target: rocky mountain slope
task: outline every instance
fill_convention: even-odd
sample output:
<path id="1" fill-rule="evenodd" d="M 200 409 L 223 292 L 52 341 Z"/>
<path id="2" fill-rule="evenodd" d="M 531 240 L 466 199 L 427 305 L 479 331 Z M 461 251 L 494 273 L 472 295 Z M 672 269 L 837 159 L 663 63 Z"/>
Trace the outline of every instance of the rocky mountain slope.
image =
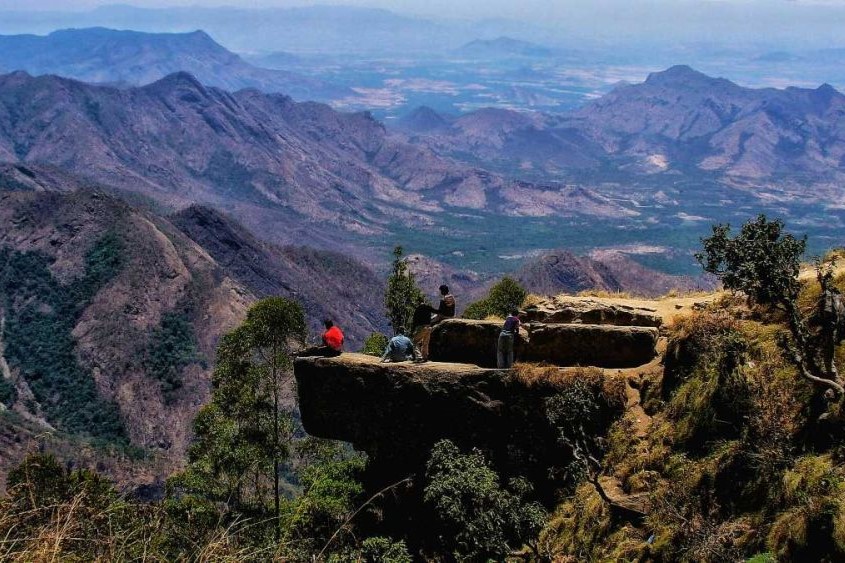
<path id="1" fill-rule="evenodd" d="M 467 154 L 477 159 L 495 161 L 502 167 L 553 176 L 580 171 L 598 172 L 603 163 L 627 174 L 680 173 L 693 177 L 711 174 L 733 182 L 769 184 L 799 177 L 822 186 L 845 175 L 845 96 L 826 84 L 818 88 L 754 89 L 742 87 L 728 80 L 706 76 L 684 65 L 651 74 L 642 84 L 623 85 L 571 114 L 547 115 L 486 108 L 454 119 L 425 112 L 425 118 L 405 119 L 402 124 L 414 142 L 451 154 Z"/>
<path id="2" fill-rule="evenodd" d="M 0 161 L 46 163 L 177 207 L 200 202 L 224 208 L 243 224 L 277 242 L 307 241 L 313 246 L 342 247 L 340 233 L 377 234 L 396 221 L 407 225 L 428 224 L 431 214 L 443 213 L 445 206 L 510 214 L 570 215 L 579 213 L 613 215 L 624 212 L 619 204 L 573 188 L 512 181 L 392 139 L 381 124 L 365 113 L 345 114 L 316 103 L 296 103 L 286 96 L 262 94 L 253 90 L 230 93 L 206 87 L 187 73 L 176 73 L 143 88 L 124 89 L 96 86 L 50 76 L 35 78 L 20 72 L 0 77 Z"/>
<path id="3" fill-rule="evenodd" d="M 619 251 L 596 251 L 587 256 L 577 256 L 567 251 L 557 251 L 529 260 L 513 275 L 528 291 L 536 294 L 552 296 L 563 293 L 577 293 L 583 291 L 597 290 L 611 292 L 623 292 L 652 297 L 660 296 L 672 291 L 709 290 L 715 287 L 714 280 L 700 277 L 677 276 L 666 274 L 644 266 Z"/>
<path id="4" fill-rule="evenodd" d="M 6 406 L 19 416 L 64 434 L 98 439 L 105 443 L 132 445 L 162 458 L 166 471 L 178 464 L 189 440 L 191 419 L 208 394 L 209 366 L 219 336 L 239 322 L 251 298 L 248 290 L 224 275 L 203 250 L 171 225 L 136 210 L 99 192 L 81 191 L 69 194 L 8 192 L 0 194 L 0 248 L 3 255 L 2 300 L 4 353 L 18 398 Z"/>
<path id="5" fill-rule="evenodd" d="M 369 269 L 345 256 L 302 248 L 279 248 L 260 242 L 220 213 L 195 206 L 169 219 L 148 211 L 139 210 L 103 192 L 84 188 L 64 193 L 51 190 L 0 191 L 0 405 L 0 435 L 11 444 L 0 466 L 0 478 L 31 445 L 29 440 L 48 430 L 57 432 L 49 447 L 59 452 L 80 450 L 126 484 L 151 484 L 180 465 L 190 437 L 190 426 L 197 409 L 206 402 L 218 337 L 239 323 L 250 303 L 268 294 L 296 297 L 304 306 L 313 335 L 323 317 L 333 317 L 346 330 L 350 348 L 358 347 L 369 332 L 384 328 L 380 282 Z M 41 187 L 51 182 L 33 166 L 23 175 Z"/>
<path id="6" fill-rule="evenodd" d="M 224 48 L 203 31 L 187 33 L 148 33 L 100 28 L 58 30 L 45 36 L 29 35 L 0 36 L 0 71 L 9 72 L 21 70 L 34 75 L 53 74 L 93 83 L 105 83 L 130 86 L 147 85 L 175 72 L 184 71 L 191 73 L 203 84 L 234 91 L 246 88 L 254 88 L 267 92 L 281 92 L 300 100 L 326 100 L 354 95 L 351 90 L 291 72 L 256 67 Z"/>
<path id="7" fill-rule="evenodd" d="M 173 224 L 205 250 L 225 273 L 251 291 L 256 297 L 283 296 L 297 300 L 307 312 L 310 332 L 315 336 L 322 330 L 322 319 L 332 318 L 344 329 L 349 349 L 359 349 L 368 334 L 388 329 L 383 312 L 383 293 L 384 281 L 366 266 L 344 254 L 298 246 L 280 247 L 261 241 L 236 222 L 218 211 L 207 207 L 191 206 L 168 218 Z"/>

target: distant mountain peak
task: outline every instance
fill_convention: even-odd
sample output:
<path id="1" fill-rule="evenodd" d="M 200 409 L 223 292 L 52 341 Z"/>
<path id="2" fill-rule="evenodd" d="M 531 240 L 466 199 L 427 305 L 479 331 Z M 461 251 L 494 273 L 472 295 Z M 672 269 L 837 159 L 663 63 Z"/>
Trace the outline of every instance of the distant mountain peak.
<path id="1" fill-rule="evenodd" d="M 459 52 L 466 54 L 477 55 L 513 55 L 524 56 L 545 57 L 553 54 L 552 50 L 546 47 L 535 43 L 506 36 L 501 36 L 494 39 L 476 39 L 467 43 L 460 48 Z"/>
<path id="2" fill-rule="evenodd" d="M 351 90 L 292 72 L 259 68 L 250 64 L 215 41 L 209 34 L 202 30 L 180 33 L 155 33 L 98 27 L 57 30 L 46 36 L 34 35 L 0 35 L 0 68 L 25 70 L 36 76 L 54 74 L 87 82 L 132 86 L 151 84 L 177 71 L 189 71 L 200 83 L 230 91 L 253 88 L 266 92 L 284 93 L 298 99 L 326 100 L 351 95 Z M 178 79 L 186 85 L 193 81 L 183 76 Z"/>
<path id="3" fill-rule="evenodd" d="M 406 115 L 401 118 L 397 123 L 398 128 L 413 132 L 420 133 L 428 132 L 448 126 L 447 120 L 431 107 L 422 105 L 416 108 Z"/>
<path id="4" fill-rule="evenodd" d="M 656 72 L 649 74 L 646 80 L 646 84 L 672 84 L 682 82 L 710 82 L 717 80 L 686 65 L 675 65 L 663 71 Z"/>
<path id="5" fill-rule="evenodd" d="M 185 87 L 205 91 L 205 88 L 194 75 L 186 71 L 178 71 L 165 76 L 157 81 L 147 86 L 147 88 L 156 89 L 166 88 Z"/>

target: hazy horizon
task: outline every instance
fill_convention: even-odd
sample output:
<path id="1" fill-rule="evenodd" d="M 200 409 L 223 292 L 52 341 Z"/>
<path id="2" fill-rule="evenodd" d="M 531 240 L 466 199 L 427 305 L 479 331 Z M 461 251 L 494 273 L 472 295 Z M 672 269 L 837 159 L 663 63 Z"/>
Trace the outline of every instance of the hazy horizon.
<path id="1" fill-rule="evenodd" d="M 443 21 L 452 19 L 475 21 L 498 20 L 543 26 L 559 33 L 558 41 L 593 38 L 607 42 L 666 42 L 719 44 L 726 47 L 750 44 L 781 45 L 785 48 L 845 46 L 841 31 L 845 25 L 845 1 L 837 0 L 651 0 L 636 2 L 617 0 L 573 0 L 553 2 L 548 0 L 525 0 L 518 4 L 503 0 L 466 0 L 459 2 L 444 0 L 340 0 L 327 1 L 283 0 L 256 0 L 248 2 L 235 2 L 223 0 L 136 0 L 129 2 L 116 2 L 108 0 L 81 0 L 70 2 L 58 0 L 40 0 L 35 8 L 30 0 L 0 0 L 0 10 L 31 13 L 34 17 L 45 11 L 85 11 L 101 7 L 118 5 L 142 8 L 205 8 L 230 7 L 245 9 L 287 8 L 317 6 L 342 6 L 385 9 L 397 14 Z"/>

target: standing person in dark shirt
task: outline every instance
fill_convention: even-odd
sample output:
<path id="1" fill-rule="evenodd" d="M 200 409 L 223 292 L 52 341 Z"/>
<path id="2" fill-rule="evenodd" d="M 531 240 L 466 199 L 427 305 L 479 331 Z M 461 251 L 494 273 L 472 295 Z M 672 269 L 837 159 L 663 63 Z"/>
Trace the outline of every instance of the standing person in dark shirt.
<path id="1" fill-rule="evenodd" d="M 455 317 L 456 307 L 456 301 L 454 296 L 449 291 L 449 287 L 445 284 L 440 286 L 439 290 L 441 295 L 441 298 L 438 309 L 434 311 L 435 315 L 431 322 L 437 323 L 445 319 Z"/>
<path id="2" fill-rule="evenodd" d="M 513 366 L 514 358 L 514 345 L 515 339 L 519 332 L 520 322 L 518 315 L 518 310 L 512 309 L 503 326 L 503 328 L 498 338 L 497 353 L 497 367 L 500 369 L 508 369 Z"/>

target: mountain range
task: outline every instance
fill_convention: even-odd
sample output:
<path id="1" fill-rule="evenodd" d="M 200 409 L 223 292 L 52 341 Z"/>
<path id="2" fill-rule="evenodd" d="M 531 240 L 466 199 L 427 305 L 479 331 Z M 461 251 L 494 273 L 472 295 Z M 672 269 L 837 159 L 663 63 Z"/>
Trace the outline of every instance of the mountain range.
<path id="1" fill-rule="evenodd" d="M 309 53 L 409 54 L 456 49 L 467 42 L 467 38 L 525 35 L 552 39 L 556 37 L 553 29 L 524 22 L 514 22 L 503 19 L 474 21 L 470 19 L 435 20 L 431 18 L 400 14 L 390 10 L 357 6 L 331 5 L 256 8 L 235 6 L 207 7 L 145 7 L 126 5 L 107 5 L 88 10 L 49 10 L 7 11 L 0 13 L 0 33 L 48 33 L 56 29 L 98 26 L 152 32 L 181 32 L 204 29 L 229 48 L 241 53 L 267 53 L 281 50 Z"/>
<path id="2" fill-rule="evenodd" d="M 682 174 L 687 177 L 716 177 L 731 183 L 770 185 L 780 183 L 786 186 L 795 181 L 817 185 L 819 198 L 832 200 L 842 194 L 830 186 L 841 181 L 845 172 L 845 96 L 827 84 L 817 88 L 747 89 L 725 79 L 709 77 L 686 66 L 678 66 L 651 74 L 642 84 L 624 85 L 570 114 L 526 113 L 503 109 L 486 109 L 455 117 L 440 116 L 429 109 L 416 110 L 398 123 L 398 129 L 409 134 L 412 142 L 429 147 L 442 154 L 460 154 L 496 164 L 500 168 L 550 178 L 596 172 L 608 166 L 628 175 L 646 175 L 658 173 Z"/>
<path id="3" fill-rule="evenodd" d="M 674 291 L 686 292 L 715 289 L 716 281 L 704 276 L 677 276 L 665 274 L 646 267 L 619 251 L 597 250 L 586 256 L 578 256 L 566 250 L 558 250 L 527 260 L 512 276 L 531 293 L 542 295 L 574 294 L 586 291 L 624 292 L 640 296 L 655 297 Z"/>
<path id="4" fill-rule="evenodd" d="M 316 246 L 343 247 L 337 232 L 369 235 L 386 232 L 390 224 L 423 225 L 446 208 L 480 209 L 501 214 L 571 216 L 575 214 L 614 216 L 626 213 L 621 206 L 580 187 L 534 184 L 504 177 L 393 138 L 380 123 L 366 113 L 341 113 L 318 103 L 298 103 L 286 96 L 247 90 L 232 93 L 204 86 L 189 73 L 179 72 L 145 87 L 124 89 L 89 84 L 53 76 L 34 77 L 20 71 L 0 77 L 0 161 L 47 163 L 105 184 L 151 197 L 175 208 L 198 202 L 223 207 L 248 227 L 276 243 L 310 239 Z"/>
<path id="5" fill-rule="evenodd" d="M 224 48 L 203 31 L 184 33 L 148 33 L 100 28 L 58 30 L 45 36 L 29 35 L 0 36 L 0 71 L 25 71 L 33 75 L 54 74 L 87 82 L 127 86 L 137 86 L 149 84 L 175 72 L 184 71 L 194 75 L 202 84 L 233 91 L 251 87 L 268 93 L 281 92 L 300 100 L 328 100 L 354 95 L 349 89 L 291 72 L 256 67 Z"/>

